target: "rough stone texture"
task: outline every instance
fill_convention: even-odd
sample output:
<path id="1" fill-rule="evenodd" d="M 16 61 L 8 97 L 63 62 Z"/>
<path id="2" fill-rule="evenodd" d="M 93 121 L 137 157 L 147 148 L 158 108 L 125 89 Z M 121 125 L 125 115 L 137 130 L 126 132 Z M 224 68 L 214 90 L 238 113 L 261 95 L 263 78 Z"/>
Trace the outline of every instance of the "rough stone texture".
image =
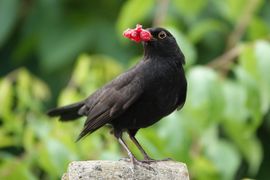
<path id="1" fill-rule="evenodd" d="M 137 165 L 134 167 L 132 163 L 127 161 L 121 160 L 119 161 L 75 161 L 69 164 L 68 170 L 69 171 L 62 176 L 62 180 L 84 180 L 88 179 L 107 180 L 151 180 L 189 180 L 189 176 L 187 168 L 185 164 L 183 163 L 172 161 L 162 161 L 152 162 L 149 164 Z"/>

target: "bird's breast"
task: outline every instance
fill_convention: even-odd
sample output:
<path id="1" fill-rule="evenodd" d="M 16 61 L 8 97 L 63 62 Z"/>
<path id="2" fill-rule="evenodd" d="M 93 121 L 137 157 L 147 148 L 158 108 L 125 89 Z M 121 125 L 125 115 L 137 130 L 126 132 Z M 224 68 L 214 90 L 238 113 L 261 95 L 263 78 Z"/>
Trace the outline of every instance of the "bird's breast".
<path id="1" fill-rule="evenodd" d="M 149 126 L 160 120 L 160 119 L 174 111 L 178 106 L 184 102 L 186 90 L 186 82 L 183 70 L 177 68 L 162 64 L 154 64 L 146 70 L 148 71 L 141 71 L 141 81 L 143 81 L 143 93 L 131 107 L 120 117 L 115 121 L 113 123 L 114 126 L 120 128 L 141 128 Z"/>
<path id="2" fill-rule="evenodd" d="M 152 101 L 153 106 L 157 112 L 164 116 L 167 115 L 173 111 L 178 107 L 179 103 L 184 103 L 178 101 L 183 101 L 185 100 L 186 92 L 186 81 L 184 73 L 182 67 L 179 68 L 175 66 L 169 65 L 164 65 L 157 68 L 156 72 L 153 76 L 152 83 L 148 85 L 147 94 L 148 98 L 149 96 L 149 101 Z M 179 98 L 183 99 L 184 100 L 179 100 Z"/>

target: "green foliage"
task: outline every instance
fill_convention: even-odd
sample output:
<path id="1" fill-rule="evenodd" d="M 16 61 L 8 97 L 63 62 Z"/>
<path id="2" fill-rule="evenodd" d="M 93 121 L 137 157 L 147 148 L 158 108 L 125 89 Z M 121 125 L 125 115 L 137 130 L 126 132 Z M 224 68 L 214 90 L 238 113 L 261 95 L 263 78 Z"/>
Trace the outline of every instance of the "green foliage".
<path id="1" fill-rule="evenodd" d="M 122 31 L 127 28 L 133 28 L 138 22 L 148 28 L 153 23 L 167 28 L 175 37 L 186 57 L 186 72 L 188 83 L 188 94 L 186 103 L 183 109 L 172 114 L 150 128 L 140 130 L 137 136 L 147 152 L 157 159 L 168 157 L 187 163 L 192 179 L 240 179 L 246 177 L 261 179 L 268 179 L 269 155 L 269 139 L 270 77 L 268 73 L 270 66 L 270 31 L 269 0 L 226 0 L 222 1 L 206 0 L 196 0 L 191 2 L 186 0 L 156 1 L 152 0 L 106 1 L 74 1 L 70 0 L 48 1 L 40 0 L 34 1 L 0 0 L 0 112 L 0 178 L 5 179 L 59 179 L 66 169 L 69 162 L 75 160 L 102 159 L 118 159 L 126 155 L 117 142 L 109 133 L 109 128 L 105 127 L 78 143 L 74 142 L 83 125 L 83 119 L 67 123 L 62 123 L 45 115 L 48 107 L 64 105 L 81 100 L 138 61 L 142 54 L 141 46 L 121 38 Z M 135 154 L 142 158 L 137 149 L 129 142 Z"/>
<path id="2" fill-rule="evenodd" d="M 24 69 L 19 69 L 9 74 L 3 79 L 1 79 L 0 86 L 1 93 L 0 100 L 7 105 L 0 110 L 0 115 L 2 122 L 0 148 L 17 148 L 21 149 L 19 153 L 23 158 L 17 163 L 16 157 L 17 155 L 7 151 L 0 153 L 2 167 L 0 173 L 1 177 L 9 178 L 24 177 L 23 179 L 29 179 L 45 172 L 44 178 L 57 179 L 65 170 L 69 162 L 80 158 L 85 159 L 99 157 L 105 159 L 116 159 L 121 156 L 118 153 L 118 147 L 116 143 L 107 143 L 114 140 L 112 136 L 105 137 L 101 136 L 102 132 L 96 133 L 96 136 L 92 136 L 87 143 L 75 143 L 75 138 L 80 129 L 82 122 L 76 122 L 69 124 L 63 124 L 57 121 L 53 121 L 46 117 L 43 106 L 45 101 L 49 96 L 49 90 L 45 84 Z M 79 59 L 69 84 L 59 98 L 60 104 L 64 104 L 72 102 L 85 97 L 89 92 L 94 91 L 97 87 L 111 79 L 122 71 L 122 67 L 111 58 L 99 55 L 92 56 L 82 55 Z M 11 165 L 15 167 L 13 172 L 8 171 Z M 91 86 L 80 86 L 83 84 L 88 84 Z M 101 150 L 106 147 L 105 151 Z M 91 153 L 88 152 L 92 149 Z"/>
<path id="3" fill-rule="evenodd" d="M 120 34 L 124 30 L 128 28 L 126 27 L 131 27 L 135 24 L 143 20 L 148 15 L 152 8 L 154 3 L 154 0 L 147 0 L 149 1 L 141 0 L 129 0 L 124 4 L 120 13 L 117 26 Z"/>
<path id="4" fill-rule="evenodd" d="M 189 3 L 189 1 L 187 0 L 174 0 L 174 3 L 176 7 L 179 11 L 180 14 L 181 12 L 181 15 L 189 17 L 196 17 L 202 10 L 207 4 L 208 2 L 208 0 L 194 0 L 193 3 Z"/>
<path id="5" fill-rule="evenodd" d="M 20 4 L 20 1 L 18 0 L 1 0 L 0 3 L 0 20 L 2 28 L 1 26 L 0 30 L 0 49 L 2 45 L 3 45 L 12 29 L 15 25 L 17 18 L 18 9 Z"/>

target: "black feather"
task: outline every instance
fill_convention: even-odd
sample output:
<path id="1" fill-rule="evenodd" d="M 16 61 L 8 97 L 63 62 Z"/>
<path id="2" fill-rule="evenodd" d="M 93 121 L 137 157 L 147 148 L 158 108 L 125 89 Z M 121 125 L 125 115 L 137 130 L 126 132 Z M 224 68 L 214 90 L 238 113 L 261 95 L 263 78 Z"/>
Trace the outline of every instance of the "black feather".
<path id="1" fill-rule="evenodd" d="M 67 121 L 74 120 L 80 117 L 81 115 L 78 114 L 79 109 L 84 105 L 84 102 L 83 101 L 69 105 L 57 108 L 49 110 L 47 113 L 49 116 L 53 117 L 60 116 L 60 120 L 63 121 Z"/>

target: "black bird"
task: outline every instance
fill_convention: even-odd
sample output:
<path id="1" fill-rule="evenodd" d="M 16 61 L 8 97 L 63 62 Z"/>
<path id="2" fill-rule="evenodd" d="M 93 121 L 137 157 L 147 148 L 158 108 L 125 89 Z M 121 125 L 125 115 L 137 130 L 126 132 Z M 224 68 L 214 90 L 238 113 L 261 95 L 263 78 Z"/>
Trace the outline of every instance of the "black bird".
<path id="1" fill-rule="evenodd" d="M 60 121 L 67 121 L 74 120 L 82 116 L 87 116 L 84 127 L 77 140 L 79 140 L 83 137 L 92 133 L 106 124 L 112 125 L 114 135 L 118 140 L 120 144 L 124 147 L 133 163 L 139 162 L 131 152 L 122 138 L 122 133 L 126 131 L 131 139 L 144 156 L 144 162 L 152 160 L 146 153 L 136 139 L 135 136 L 140 128 L 145 128 L 152 125 L 175 110 L 183 108 L 186 98 L 187 84 L 183 67 L 185 60 L 184 56 L 177 44 L 175 39 L 170 32 L 163 28 L 149 28 L 143 31 L 149 31 L 152 37 L 143 40 L 144 55 L 141 61 L 131 68 L 111 81 L 82 101 L 66 106 L 53 109 L 48 112 L 48 116 L 60 116 Z"/>

